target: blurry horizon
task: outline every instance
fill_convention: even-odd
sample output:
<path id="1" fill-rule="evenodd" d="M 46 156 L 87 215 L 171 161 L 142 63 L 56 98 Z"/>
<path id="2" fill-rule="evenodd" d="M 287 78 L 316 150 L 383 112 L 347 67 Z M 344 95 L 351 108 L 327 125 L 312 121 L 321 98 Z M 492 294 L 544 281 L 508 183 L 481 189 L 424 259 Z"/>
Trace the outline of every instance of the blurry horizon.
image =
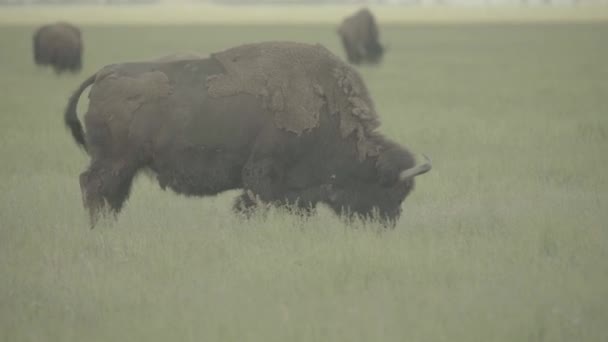
<path id="1" fill-rule="evenodd" d="M 217 1 L 169 0 L 86 0 L 81 1 L 67 0 L 0 0 L 0 25 L 25 25 L 59 21 L 69 21 L 75 24 L 115 25 L 180 24 L 251 24 L 264 25 L 287 24 L 335 24 L 348 15 L 362 7 L 370 7 L 381 26 L 392 25 L 463 23 L 499 23 L 600 22 L 608 21 L 608 7 L 600 2 L 608 4 L 608 0 L 581 0 L 576 2 L 565 3 L 572 0 L 557 0 L 542 2 L 531 1 L 526 5 L 517 5 L 511 0 L 482 2 L 477 0 L 445 0 L 441 2 L 432 2 L 427 0 L 397 4 L 399 0 L 367 1 L 320 1 L 315 3 L 308 1 L 245 1 L 237 0 Z"/>
<path id="2" fill-rule="evenodd" d="M 375 6 L 382 5 L 404 6 L 411 7 L 433 7 L 437 6 L 446 7 L 486 7 L 501 6 L 514 7 L 567 6 L 608 5 L 608 0 L 0 0 L 0 6 L 20 6 L 43 5 L 100 5 L 163 4 L 168 5 L 181 4 L 234 5 L 245 5 L 249 6 L 262 5 L 304 5 L 302 6 L 337 5 Z"/>

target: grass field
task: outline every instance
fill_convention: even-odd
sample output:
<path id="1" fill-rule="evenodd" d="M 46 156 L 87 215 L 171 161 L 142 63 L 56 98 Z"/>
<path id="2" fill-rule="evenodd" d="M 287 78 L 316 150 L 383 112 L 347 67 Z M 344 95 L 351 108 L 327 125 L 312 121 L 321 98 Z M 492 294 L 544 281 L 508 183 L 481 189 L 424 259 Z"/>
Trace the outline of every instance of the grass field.
<path id="1" fill-rule="evenodd" d="M 33 66 L 31 52 L 32 21 L 10 26 L 5 21 L 0 30 L 0 341 L 568 341 L 607 341 L 608 330 L 608 22 L 510 25 L 503 24 L 453 25 L 384 25 L 381 36 L 390 47 L 382 66 L 360 68 L 376 102 L 386 135 L 433 158 L 434 170 L 417 179 L 417 190 L 404 202 L 405 213 L 394 231 L 379 231 L 372 223 L 347 226 L 325 209 L 306 220 L 278 211 L 245 222 L 229 212 L 234 193 L 203 199 L 184 198 L 159 189 L 147 176 L 138 177 L 128 206 L 116 222 L 106 222 L 91 232 L 81 204 L 78 176 L 89 160 L 74 144 L 62 124 L 62 112 L 69 95 L 84 78 L 106 63 L 141 59 L 178 51 L 211 52 L 244 42 L 277 39 L 319 42 L 343 56 L 333 25 L 245 25 L 227 24 L 151 26 L 83 25 L 86 48 L 82 74 L 57 77 L 50 71 Z"/>

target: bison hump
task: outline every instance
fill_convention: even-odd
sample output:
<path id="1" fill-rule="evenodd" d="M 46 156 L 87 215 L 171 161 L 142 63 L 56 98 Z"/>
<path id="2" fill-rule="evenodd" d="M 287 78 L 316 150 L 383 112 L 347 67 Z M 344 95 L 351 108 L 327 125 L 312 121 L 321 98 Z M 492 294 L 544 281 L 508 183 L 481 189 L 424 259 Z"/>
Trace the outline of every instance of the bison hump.
<path id="1" fill-rule="evenodd" d="M 225 97 L 245 93 L 260 97 L 264 107 L 272 117 L 277 127 L 298 134 L 319 126 L 321 112 L 325 105 L 331 114 L 339 115 L 341 122 L 341 131 L 344 138 L 354 133 L 361 139 L 366 139 L 366 132 L 372 132 L 378 125 L 377 114 L 363 82 L 357 72 L 322 46 L 290 42 L 267 42 L 240 46 L 210 55 L 222 65 L 225 72 L 207 77 L 207 87 L 209 95 L 213 97 Z M 372 151 L 360 151 L 360 155 L 365 155 Z M 359 146 L 368 146 L 360 141 Z"/>

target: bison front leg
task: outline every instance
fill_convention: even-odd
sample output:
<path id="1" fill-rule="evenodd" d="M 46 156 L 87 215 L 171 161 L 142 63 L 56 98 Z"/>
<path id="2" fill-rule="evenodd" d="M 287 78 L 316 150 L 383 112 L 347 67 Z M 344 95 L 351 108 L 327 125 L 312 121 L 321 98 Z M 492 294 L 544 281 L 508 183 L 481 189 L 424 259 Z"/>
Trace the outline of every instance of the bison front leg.
<path id="1" fill-rule="evenodd" d="M 242 182 L 245 192 L 249 191 L 253 193 L 259 201 L 268 203 L 276 200 L 280 197 L 285 171 L 285 160 L 284 156 L 288 155 L 285 147 L 290 138 L 287 133 L 278 129 L 271 124 L 262 130 L 260 134 L 256 140 L 250 155 L 242 170 Z M 241 201 L 249 208 L 254 205 L 249 199 Z"/>
<path id="2" fill-rule="evenodd" d="M 281 168 L 270 159 L 255 160 L 250 160 L 243 169 L 243 183 L 244 191 L 235 201 L 233 208 L 234 211 L 247 217 L 249 217 L 257 211 L 266 208 L 270 205 L 280 206 L 281 204 L 279 200 L 282 186 L 282 176 Z"/>
<path id="3" fill-rule="evenodd" d="M 247 207 L 255 206 L 256 202 L 266 203 L 278 200 L 281 196 L 283 180 L 283 167 L 273 159 L 267 158 L 259 160 L 250 160 L 244 167 L 242 176 L 245 194 L 249 200 L 245 201 Z"/>
<path id="4" fill-rule="evenodd" d="M 242 214 L 248 217 L 256 211 L 270 204 L 275 206 L 286 207 L 297 210 L 297 213 L 307 215 L 313 214 L 317 203 L 322 201 L 322 194 L 325 190 L 320 187 L 316 187 L 314 188 L 288 191 L 278 198 L 271 201 L 264 201 L 251 190 L 247 190 L 236 199 L 233 208 L 235 212 Z"/>
<path id="5" fill-rule="evenodd" d="M 251 161 L 246 165 L 243 171 L 243 182 L 245 191 L 236 201 L 234 208 L 237 211 L 248 215 L 255 210 L 269 204 L 274 206 L 285 207 L 296 210 L 302 214 L 311 214 L 313 213 L 317 203 L 322 201 L 328 197 L 328 190 L 327 186 L 313 186 L 302 188 L 292 188 L 285 181 L 286 165 L 279 161 L 270 158 L 266 158 L 261 160 Z"/>
<path id="6" fill-rule="evenodd" d="M 232 208 L 234 212 L 244 215 L 246 217 L 250 217 L 256 210 L 260 209 L 260 204 L 255 195 L 249 189 L 248 191 L 244 191 L 241 195 L 237 197 Z"/>
<path id="7" fill-rule="evenodd" d="M 298 157 L 288 147 L 293 136 L 289 133 L 272 126 L 264 131 L 255 143 L 252 153 L 242 171 L 242 182 L 245 193 L 237 199 L 234 209 L 240 212 L 250 212 L 262 205 L 286 206 L 292 208 L 296 208 L 303 213 L 310 213 L 324 195 L 320 187 L 306 186 L 296 187 L 287 181 L 287 175 Z"/>
<path id="8" fill-rule="evenodd" d="M 251 154 L 242 171 L 242 179 L 243 187 L 245 191 L 243 195 L 237 199 L 234 208 L 238 211 L 248 214 L 255 209 L 265 204 L 280 205 L 286 192 L 284 182 L 285 170 L 289 153 L 284 146 L 288 146 L 289 134 L 278 129 L 270 124 L 260 135 L 256 141 Z"/>

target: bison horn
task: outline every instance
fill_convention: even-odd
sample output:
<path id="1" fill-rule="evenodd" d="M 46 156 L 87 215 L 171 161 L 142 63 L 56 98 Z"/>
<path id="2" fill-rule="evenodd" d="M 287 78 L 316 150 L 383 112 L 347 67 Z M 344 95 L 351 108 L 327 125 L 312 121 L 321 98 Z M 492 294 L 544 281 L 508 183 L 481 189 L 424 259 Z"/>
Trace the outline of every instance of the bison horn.
<path id="1" fill-rule="evenodd" d="M 399 177 L 399 181 L 402 182 L 419 175 L 423 174 L 427 172 L 432 169 L 431 161 L 429 157 L 423 154 L 423 156 L 426 160 L 427 161 L 421 164 L 405 170 L 400 173 Z"/>

